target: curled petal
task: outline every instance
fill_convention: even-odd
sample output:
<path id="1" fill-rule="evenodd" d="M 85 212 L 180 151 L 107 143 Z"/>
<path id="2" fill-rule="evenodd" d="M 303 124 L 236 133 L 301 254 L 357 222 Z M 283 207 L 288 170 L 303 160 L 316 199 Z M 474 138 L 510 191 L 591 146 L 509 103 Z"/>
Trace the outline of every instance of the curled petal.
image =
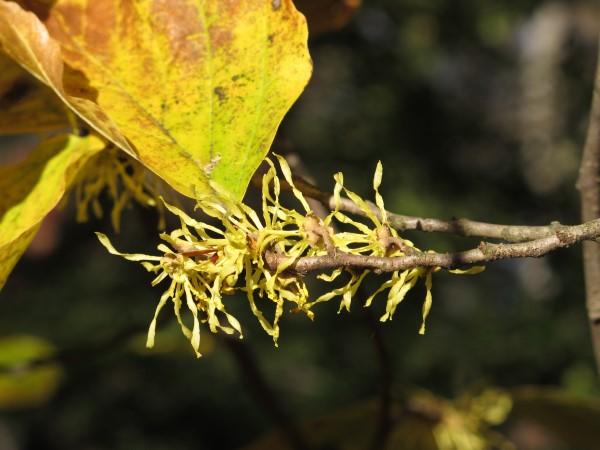
<path id="1" fill-rule="evenodd" d="M 186 303 L 188 308 L 192 314 L 193 318 L 193 326 L 192 330 L 191 343 L 197 357 L 200 357 L 201 355 L 199 351 L 200 343 L 200 326 L 198 316 L 198 309 L 194 301 L 188 284 L 186 283 L 184 286 L 186 298 Z"/>
<path id="2" fill-rule="evenodd" d="M 376 204 L 379 210 L 381 216 L 381 220 L 383 224 L 387 224 L 388 222 L 387 214 L 382 196 L 379 192 L 379 188 L 381 184 L 382 179 L 382 175 L 383 169 L 381 161 L 378 161 L 375 173 L 374 175 L 373 186 L 375 192 L 375 196 Z"/>
<path id="3" fill-rule="evenodd" d="M 166 303 L 169 298 L 169 291 L 163 293 L 157 306 L 152 320 L 149 326 L 147 336 L 146 347 L 151 349 L 154 345 L 155 339 L 156 324 L 158 316 L 160 312 Z"/>
<path id="4" fill-rule="evenodd" d="M 418 334 L 422 334 L 421 335 L 425 334 L 425 323 L 431 309 L 432 303 L 432 295 L 431 291 L 432 287 L 432 274 L 430 270 L 426 276 L 425 286 L 426 288 L 426 296 L 423 304 L 422 313 L 422 324 Z"/>
<path id="5" fill-rule="evenodd" d="M 138 262 L 143 261 L 161 261 L 162 257 L 142 254 L 131 254 L 121 253 L 116 250 L 112 245 L 109 240 L 107 236 L 101 233 L 95 232 L 100 242 L 107 250 L 111 254 L 115 255 L 120 256 L 130 261 Z"/>
<path id="6" fill-rule="evenodd" d="M 471 275 L 478 274 L 484 271 L 485 271 L 485 266 L 474 266 L 468 269 L 456 269 L 448 270 L 449 273 L 461 275 Z"/>
<path id="7" fill-rule="evenodd" d="M 294 195 L 304 208 L 306 212 L 310 212 L 311 209 L 303 195 L 296 187 L 294 183 L 290 168 L 286 161 L 283 157 L 279 155 L 275 155 L 280 165 L 281 172 L 286 180 L 290 186 Z"/>

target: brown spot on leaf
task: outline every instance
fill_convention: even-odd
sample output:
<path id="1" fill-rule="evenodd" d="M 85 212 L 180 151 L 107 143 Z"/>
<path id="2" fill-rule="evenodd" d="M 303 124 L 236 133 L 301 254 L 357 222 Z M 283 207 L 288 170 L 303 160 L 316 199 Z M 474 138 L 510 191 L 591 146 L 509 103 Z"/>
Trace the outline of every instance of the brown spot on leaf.
<path id="1" fill-rule="evenodd" d="M 281 7 L 281 0 L 272 0 L 272 9 L 275 11 L 279 10 Z"/>
<path id="2" fill-rule="evenodd" d="M 216 26 L 216 25 L 210 27 L 209 31 L 210 35 L 210 39 L 213 46 L 215 48 L 227 47 L 231 43 L 233 36 L 230 30 L 226 27 Z"/>
<path id="3" fill-rule="evenodd" d="M 227 99 L 227 95 L 224 88 L 220 86 L 214 88 L 214 94 L 218 97 L 219 101 L 219 102 L 223 102 Z"/>
<path id="4" fill-rule="evenodd" d="M 83 38 L 86 45 L 97 57 L 105 62 L 106 58 L 110 51 L 110 45 L 115 37 L 114 32 L 116 25 L 116 15 L 113 5 L 111 3 L 97 1 L 88 3 L 85 12 L 87 19 Z"/>
<path id="5" fill-rule="evenodd" d="M 189 64 L 197 63 L 202 57 L 204 53 L 203 40 L 199 38 L 206 32 L 203 26 L 203 22 L 199 19 L 200 13 L 196 7 L 192 2 L 181 0 L 153 0 L 151 9 L 152 16 L 152 27 L 158 34 L 166 37 L 173 55 L 175 59 Z"/>
<path id="6" fill-rule="evenodd" d="M 57 28 L 60 27 L 64 33 L 75 36 L 79 36 L 83 34 L 84 28 L 84 19 L 85 15 L 82 7 L 78 5 L 64 3 L 52 10 L 48 25 L 50 33 Z"/>

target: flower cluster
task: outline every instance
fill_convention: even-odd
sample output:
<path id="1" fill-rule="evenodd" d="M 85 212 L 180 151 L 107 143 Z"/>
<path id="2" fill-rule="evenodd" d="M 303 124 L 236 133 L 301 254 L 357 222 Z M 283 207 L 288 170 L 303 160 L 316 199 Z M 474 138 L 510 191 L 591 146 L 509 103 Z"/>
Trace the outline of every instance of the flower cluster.
<path id="1" fill-rule="evenodd" d="M 153 347 L 157 317 L 164 306 L 170 301 L 183 333 L 187 336 L 199 357 L 200 323 L 207 323 L 211 331 L 242 335 L 242 328 L 237 319 L 227 312 L 223 297 L 241 291 L 245 293 L 251 310 L 267 333 L 277 342 L 279 335 L 279 321 L 287 303 L 295 312 L 302 312 L 312 319 L 314 305 L 341 297 L 340 309 L 350 309 L 352 299 L 370 270 L 350 273 L 350 280 L 315 299 L 311 298 L 308 287 L 302 275 L 290 269 L 300 257 L 330 255 L 337 251 L 366 256 L 394 257 L 420 252 L 411 242 L 400 237 L 395 229 L 390 226 L 379 189 L 382 177 L 382 164 L 378 163 L 373 182 L 376 208 L 345 187 L 341 173 L 335 175 L 334 210 L 322 220 L 314 214 L 303 194 L 294 184 L 290 168 L 282 157 L 276 156 L 280 171 L 268 160 L 269 168 L 262 180 L 262 216 L 247 205 L 233 201 L 215 185 L 215 195 L 198 197 L 198 206 L 203 212 L 221 223 L 219 227 L 194 219 L 180 209 L 165 203 L 167 209 L 180 219 L 180 228 L 160 235 L 163 243 L 157 246 L 162 255 L 123 254 L 114 249 L 105 235 L 98 234 L 100 240 L 109 252 L 140 263 L 149 271 L 156 274 L 153 285 L 168 279 L 170 284 L 160 299 L 148 332 L 147 347 Z M 381 317 L 382 321 L 390 320 L 399 304 L 420 279 L 425 279 L 426 295 L 423 307 L 423 324 L 419 332 L 424 333 L 424 323 L 431 307 L 432 274 L 437 268 L 415 268 L 394 272 L 365 302 L 368 307 L 378 293 L 388 290 L 385 314 Z M 355 220 L 338 210 L 342 192 L 362 210 L 370 225 Z M 288 188 L 299 203 L 300 210 L 290 209 L 281 204 L 280 195 L 284 187 Z M 328 283 L 334 283 L 345 269 L 339 268 L 330 272 L 317 277 Z M 278 255 L 281 262 L 275 270 L 265 262 L 266 251 Z M 274 313 L 269 321 L 259 306 L 266 299 L 274 305 Z M 192 315 L 193 324 L 190 330 L 182 318 L 183 305 Z M 341 225 L 346 231 L 335 231 Z"/>
<path id="2" fill-rule="evenodd" d="M 119 230 L 122 211 L 135 202 L 147 207 L 156 208 L 159 214 L 159 228 L 164 229 L 164 207 L 160 197 L 167 193 L 166 184 L 141 164 L 112 145 L 109 145 L 89 161 L 84 169 L 75 181 L 73 189 L 75 200 L 77 222 L 88 222 L 90 209 L 96 218 L 102 218 L 103 210 L 100 200 L 101 195 L 106 194 L 112 203 L 111 220 L 115 232 Z"/>
<path id="3" fill-rule="evenodd" d="M 446 450 L 485 450 L 489 449 L 510 450 L 516 450 L 515 446 L 500 434 L 494 431 L 491 427 L 499 425 L 505 421 L 513 406 L 512 400 L 508 393 L 497 389 L 489 388 L 477 394 L 465 394 L 453 402 L 437 399 L 437 407 L 441 411 L 440 420 L 433 430 L 433 435 L 438 448 Z"/>

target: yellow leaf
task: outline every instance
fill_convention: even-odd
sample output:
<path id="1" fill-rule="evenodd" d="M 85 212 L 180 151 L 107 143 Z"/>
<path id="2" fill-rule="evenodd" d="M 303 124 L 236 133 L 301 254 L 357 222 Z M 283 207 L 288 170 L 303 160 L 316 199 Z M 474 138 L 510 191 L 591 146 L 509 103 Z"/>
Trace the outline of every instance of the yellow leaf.
<path id="1" fill-rule="evenodd" d="M 34 236 L 43 218 L 57 205 L 79 169 L 83 167 L 87 160 L 103 148 L 104 144 L 98 137 L 90 136 L 85 138 L 58 136 L 43 142 L 23 161 L 11 166 L 0 167 L 0 239 L 0 289 L 3 286 L 10 272 Z"/>
<path id="2" fill-rule="evenodd" d="M 10 55 L 38 77 L 53 87 L 72 108 L 100 132 L 135 157 L 182 193 L 191 196 L 210 192 L 209 178 L 238 200 L 242 197 L 252 174 L 268 151 L 282 117 L 301 93 L 310 75 L 311 65 L 307 49 L 307 31 L 304 17 L 296 11 L 291 0 L 257 0 L 235 1 L 211 0 L 140 0 L 135 2 L 122 0 L 58 0 L 51 9 L 46 23 L 50 35 L 33 14 L 25 13 L 16 4 L 0 1 L 0 41 Z"/>
<path id="3" fill-rule="evenodd" d="M 60 45 L 49 36 L 46 28 L 33 13 L 25 12 L 17 3 L 4 1 L 0 1 L 0 48 L 9 56 L 42 82 L 51 87 L 61 99 L 82 116 L 88 122 L 93 122 L 95 127 L 99 132 L 125 148 L 129 146 L 125 138 L 112 122 L 93 100 L 96 94 L 85 82 L 83 75 L 64 65 Z"/>
<path id="4" fill-rule="evenodd" d="M 69 124 L 66 107 L 52 90 L 35 79 L 13 61 L 0 53 L 0 134 L 30 133 L 50 131 L 69 128 Z"/>

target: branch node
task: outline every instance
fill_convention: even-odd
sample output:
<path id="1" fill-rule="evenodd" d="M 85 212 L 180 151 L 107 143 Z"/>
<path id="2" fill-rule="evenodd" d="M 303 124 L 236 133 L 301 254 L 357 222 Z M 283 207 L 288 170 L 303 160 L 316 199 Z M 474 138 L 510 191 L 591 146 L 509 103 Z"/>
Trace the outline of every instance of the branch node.
<path id="1" fill-rule="evenodd" d="M 493 244 L 486 242 L 483 241 L 479 243 L 478 248 L 484 255 L 487 258 L 493 258 L 498 252 L 501 248 L 501 244 Z"/>
<path id="2" fill-rule="evenodd" d="M 569 227 L 564 225 L 557 221 L 553 221 L 550 225 L 551 229 L 559 240 L 562 246 L 567 247 L 572 245 L 577 242 L 577 239 L 571 231 Z"/>

